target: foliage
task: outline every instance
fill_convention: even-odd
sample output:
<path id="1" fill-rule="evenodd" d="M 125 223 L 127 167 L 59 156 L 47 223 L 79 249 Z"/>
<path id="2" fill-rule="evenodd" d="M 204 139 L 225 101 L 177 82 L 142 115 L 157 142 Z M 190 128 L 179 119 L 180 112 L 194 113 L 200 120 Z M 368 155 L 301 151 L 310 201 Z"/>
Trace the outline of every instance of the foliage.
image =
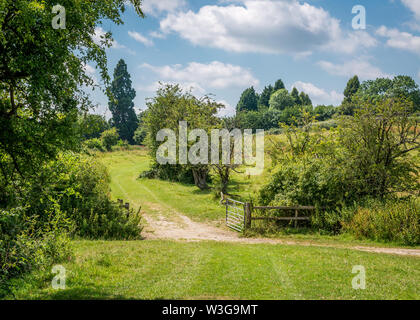
<path id="1" fill-rule="evenodd" d="M 100 138 L 100 135 L 106 130 L 110 129 L 110 127 L 104 116 L 92 114 L 85 113 L 83 116 L 79 116 L 78 121 L 79 133 L 83 140 L 87 140 L 96 139 Z"/>
<path id="2" fill-rule="evenodd" d="M 342 103 L 339 109 L 340 109 L 340 113 L 344 115 L 353 115 L 354 113 L 355 106 L 352 100 L 358 91 L 360 87 L 360 82 L 358 77 L 357 75 L 355 76 L 349 80 L 344 91 L 344 98 Z"/>
<path id="3" fill-rule="evenodd" d="M 409 200 L 407 201 L 389 201 L 384 203 L 372 201 L 362 206 L 351 207 L 344 209 L 348 216 L 353 217 L 348 221 L 343 221 L 344 230 L 353 234 L 358 238 L 367 238 L 378 241 L 391 241 L 407 245 L 420 245 L 420 205 L 419 200 Z"/>
<path id="4" fill-rule="evenodd" d="M 256 111 L 258 108 L 258 96 L 255 91 L 256 90 L 252 87 L 247 89 L 246 89 L 242 94 L 238 103 L 236 107 L 236 111 L 238 112 L 245 111 Z"/>
<path id="5" fill-rule="evenodd" d="M 72 224 L 61 211 L 56 203 L 52 200 L 47 200 L 45 215 L 49 216 L 47 219 L 29 215 L 27 208 L 19 207 L 7 210 L 0 209 L 0 297 L 10 292 L 10 284 L 9 280 L 22 274 L 34 270 L 44 270 L 49 267 L 54 263 L 59 263 L 70 258 L 72 254 L 69 242 L 68 232 L 71 230 Z"/>
<path id="6" fill-rule="evenodd" d="M 117 144 L 120 139 L 120 138 L 117 132 L 116 128 L 112 128 L 103 132 L 101 135 L 101 140 L 103 145 L 107 151 L 111 151 L 113 146 L 117 145 Z"/>
<path id="7" fill-rule="evenodd" d="M 369 196 L 375 198 L 383 198 L 399 192 L 418 192 L 419 188 L 418 180 L 419 174 L 419 167 L 408 153 L 420 148 L 420 131 L 418 127 L 417 120 L 411 117 L 413 103 L 403 98 L 386 98 L 384 99 L 361 100 L 354 117 L 346 117 L 341 120 L 340 143 L 343 147 L 342 161 L 343 167 L 343 172 L 349 185 L 349 189 L 359 197 Z"/>
<path id="8" fill-rule="evenodd" d="M 271 110 L 281 110 L 279 111 L 286 109 L 286 108 L 294 106 L 295 102 L 293 98 L 286 89 L 280 89 L 276 91 L 272 94 L 272 95 L 269 102 L 269 106 Z"/>
<path id="9" fill-rule="evenodd" d="M 380 100 L 388 98 L 401 98 L 407 100 L 413 104 L 413 112 L 420 111 L 420 91 L 419 87 L 411 77 L 399 75 L 392 79 L 386 78 L 379 78 L 375 80 L 370 80 L 363 82 L 360 88 L 357 93 L 358 98 L 370 100 L 374 100 L 376 99 Z"/>
<path id="10" fill-rule="evenodd" d="M 60 154 L 57 160 L 50 163 L 40 172 L 37 183 L 32 183 L 26 192 L 26 197 L 31 205 L 29 212 L 35 214 L 46 210 L 45 205 L 47 199 L 55 199 L 59 207 L 71 220 L 76 225 L 72 234 L 80 237 L 94 239 L 131 239 L 140 237 L 140 216 L 131 211 L 130 214 L 111 201 L 109 185 L 110 181 L 109 175 L 105 167 L 99 162 L 91 157 L 78 155 L 70 153 Z"/>
<path id="11" fill-rule="evenodd" d="M 127 141 L 132 144 L 134 143 L 133 137 L 138 125 L 138 120 L 134 108 L 133 98 L 134 100 L 136 93 L 132 86 L 130 75 L 127 70 L 127 66 L 124 60 L 122 58 L 118 63 L 114 71 L 114 79 L 111 84 L 110 91 L 112 95 L 109 104 L 109 108 L 112 114 L 112 123 L 117 129 L 119 135 L 122 139 Z"/>
<path id="12" fill-rule="evenodd" d="M 179 121 L 186 121 L 188 125 L 189 130 L 196 129 L 203 129 L 210 137 L 210 130 L 220 126 L 220 120 L 216 115 L 219 109 L 222 105 L 217 103 L 208 96 L 198 99 L 188 92 L 184 92 L 178 85 L 165 85 L 158 89 L 156 96 L 147 102 L 148 109 L 144 118 L 144 125 L 148 133 L 146 141 L 151 155 L 156 163 L 156 152 L 162 143 L 156 140 L 156 136 L 159 131 L 163 129 L 170 129 L 175 132 L 177 142 L 176 146 L 178 151 L 179 133 Z M 168 175 L 172 177 L 184 174 L 181 172 L 175 172 L 180 169 L 192 172 L 195 184 L 201 189 L 206 189 L 208 180 L 209 165 L 201 164 L 194 165 L 190 164 L 180 166 L 171 165 L 175 173 Z M 192 145 L 192 142 L 188 142 L 187 152 Z M 154 164 L 155 169 L 162 164 Z M 175 163 L 179 163 L 178 156 Z M 156 173 L 162 172 L 157 170 Z M 202 152 L 208 152 L 207 150 Z"/>
<path id="13" fill-rule="evenodd" d="M 316 117 L 316 120 L 320 121 L 324 121 L 332 118 L 334 114 L 338 111 L 337 110 L 334 106 L 330 105 L 327 106 L 323 105 L 319 105 L 313 109 L 315 110 L 313 111 Z"/>
<path id="14" fill-rule="evenodd" d="M 273 92 L 275 92 L 282 89 L 285 89 L 285 86 L 282 80 L 280 79 L 278 79 L 275 83 L 273 90 Z"/>
<path id="15" fill-rule="evenodd" d="M 93 138 L 95 139 L 86 140 L 84 143 L 84 144 L 88 149 L 97 151 L 104 152 L 105 150 L 104 146 L 101 139 Z"/>
<path id="16" fill-rule="evenodd" d="M 27 176 L 35 173 L 44 162 L 54 158 L 57 153 L 64 148 L 77 148 L 79 142 L 75 131 L 78 112 L 87 110 L 91 105 L 87 96 L 82 87 L 95 85 L 93 79 L 89 77 L 86 71 L 86 64 L 94 62 L 100 70 L 103 81 L 108 82 L 105 48 L 111 46 L 112 40 L 109 33 L 102 37 L 100 45 L 96 43 L 96 27 L 106 19 L 118 24 L 122 24 L 121 15 L 128 2 L 124 0 L 87 1 L 69 0 L 65 1 L 67 22 L 65 29 L 56 30 L 51 27 L 52 9 L 58 2 L 53 0 L 39 1 L 13 0 L 2 0 L 0 14 L 0 128 L 0 162 L 1 174 L 6 175 L 7 181 L 13 181 L 16 173 Z M 140 7 L 140 0 L 131 0 L 138 14 L 143 17 Z"/>
<path id="17" fill-rule="evenodd" d="M 258 106 L 259 111 L 262 107 L 268 108 L 269 106 L 269 101 L 271 96 L 274 91 L 274 89 L 272 85 L 271 85 L 264 87 L 264 88 L 262 92 L 259 97 Z"/>

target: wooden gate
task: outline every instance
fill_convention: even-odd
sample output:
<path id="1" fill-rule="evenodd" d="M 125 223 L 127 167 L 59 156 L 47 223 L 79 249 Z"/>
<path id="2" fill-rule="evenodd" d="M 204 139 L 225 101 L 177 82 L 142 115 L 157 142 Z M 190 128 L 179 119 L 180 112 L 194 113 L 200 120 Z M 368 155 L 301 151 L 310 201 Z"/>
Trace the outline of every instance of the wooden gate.
<path id="1" fill-rule="evenodd" d="M 243 232 L 245 228 L 245 204 L 246 203 L 235 200 L 229 199 L 225 199 L 226 211 L 226 223 L 228 227 L 235 230 L 239 232 Z"/>

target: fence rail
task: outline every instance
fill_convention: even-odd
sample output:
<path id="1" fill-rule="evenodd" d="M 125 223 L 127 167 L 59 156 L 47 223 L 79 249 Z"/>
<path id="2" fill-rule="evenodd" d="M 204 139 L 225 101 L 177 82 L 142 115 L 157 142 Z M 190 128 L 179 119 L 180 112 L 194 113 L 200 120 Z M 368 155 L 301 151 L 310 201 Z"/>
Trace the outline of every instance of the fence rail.
<path id="1" fill-rule="evenodd" d="M 248 202 L 243 202 L 227 198 L 227 196 L 222 193 L 221 204 L 226 205 L 226 223 L 228 227 L 240 232 L 252 227 L 252 221 L 272 220 L 275 221 L 287 221 L 294 222 L 296 228 L 299 221 L 309 221 L 312 219 L 307 215 L 302 216 L 301 212 L 313 212 L 317 209 L 313 206 L 254 206 Z M 293 216 L 255 216 L 255 211 L 270 211 L 272 210 L 279 210 L 289 212 L 293 212 Z"/>

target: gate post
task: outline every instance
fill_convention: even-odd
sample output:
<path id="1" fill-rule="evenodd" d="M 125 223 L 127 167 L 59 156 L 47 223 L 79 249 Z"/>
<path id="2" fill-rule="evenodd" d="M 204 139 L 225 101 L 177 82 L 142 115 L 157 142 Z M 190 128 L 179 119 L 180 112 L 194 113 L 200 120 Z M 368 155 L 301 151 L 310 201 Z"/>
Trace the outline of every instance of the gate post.
<path id="1" fill-rule="evenodd" d="M 246 202 L 245 205 L 244 225 L 245 229 L 247 229 L 251 228 L 252 224 L 252 212 L 251 203 Z"/>

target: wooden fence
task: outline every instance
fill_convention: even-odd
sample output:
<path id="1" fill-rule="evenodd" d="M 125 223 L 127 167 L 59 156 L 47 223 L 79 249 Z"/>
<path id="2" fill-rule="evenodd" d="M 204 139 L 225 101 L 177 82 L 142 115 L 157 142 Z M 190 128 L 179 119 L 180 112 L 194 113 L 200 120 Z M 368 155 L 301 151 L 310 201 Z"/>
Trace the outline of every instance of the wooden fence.
<path id="1" fill-rule="evenodd" d="M 317 209 L 313 206 L 253 206 L 252 203 L 246 202 L 240 202 L 236 200 L 229 199 L 227 195 L 221 194 L 222 198 L 220 203 L 226 205 L 226 221 L 228 226 L 232 228 L 232 226 L 230 215 L 233 211 L 230 207 L 235 204 L 234 219 L 238 220 L 238 222 L 243 221 L 243 228 L 233 228 L 238 231 L 242 231 L 252 227 L 252 221 L 261 221 L 265 220 L 270 221 L 285 221 L 294 222 L 294 227 L 296 227 L 299 221 L 311 221 L 311 214 Z M 274 211 L 272 210 L 283 211 L 290 216 L 266 215 L 262 216 L 255 213 L 260 212 Z M 238 208 L 241 208 L 240 214 Z M 243 219 L 241 218 L 243 214 Z"/>

